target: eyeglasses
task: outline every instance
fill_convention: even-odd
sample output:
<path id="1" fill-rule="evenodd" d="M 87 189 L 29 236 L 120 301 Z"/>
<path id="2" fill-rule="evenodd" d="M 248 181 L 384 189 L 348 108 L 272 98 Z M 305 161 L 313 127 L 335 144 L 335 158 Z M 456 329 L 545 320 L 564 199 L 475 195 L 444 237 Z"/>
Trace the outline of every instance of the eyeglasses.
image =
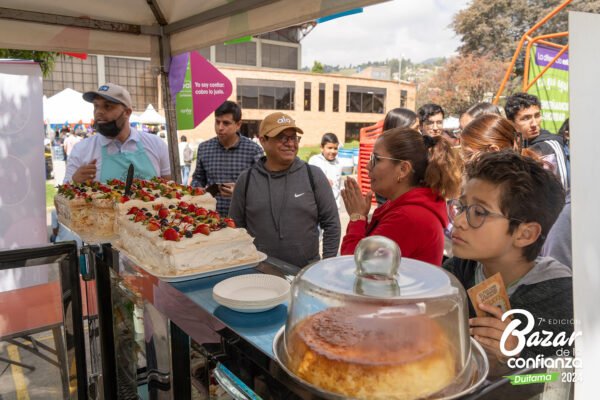
<path id="1" fill-rule="evenodd" d="M 426 120 L 425 122 L 424 120 L 424 125 L 429 127 L 430 126 L 438 125 L 436 126 L 441 127 L 443 126 L 443 121 L 436 121 Z"/>
<path id="2" fill-rule="evenodd" d="M 274 137 L 271 138 L 282 144 L 288 144 L 286 143 L 290 142 L 293 144 L 297 144 L 301 141 L 301 137 L 296 135 L 292 136 L 282 135 L 278 135 Z"/>
<path id="3" fill-rule="evenodd" d="M 394 158 L 380 156 L 374 153 L 371 153 L 369 161 L 372 167 L 376 167 L 375 166 L 380 159 L 384 159 L 396 161 L 405 161 L 405 160 Z"/>
<path id="4" fill-rule="evenodd" d="M 459 199 L 449 200 L 447 206 L 449 219 L 452 223 L 461 214 L 465 211 L 468 225 L 472 228 L 476 229 L 482 226 L 488 216 L 504 218 L 510 220 L 521 222 L 521 220 L 505 216 L 505 215 L 488 211 L 482 206 L 478 204 L 473 204 L 469 206 L 463 205 Z"/>

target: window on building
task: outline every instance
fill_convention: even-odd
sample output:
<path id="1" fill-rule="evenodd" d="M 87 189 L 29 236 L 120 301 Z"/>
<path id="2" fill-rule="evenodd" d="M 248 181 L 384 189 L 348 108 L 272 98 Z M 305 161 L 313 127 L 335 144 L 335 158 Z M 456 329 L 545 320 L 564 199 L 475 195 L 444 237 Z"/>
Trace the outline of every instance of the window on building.
<path id="1" fill-rule="evenodd" d="M 133 104 L 132 105 L 134 111 L 144 111 L 149 104 L 153 104 L 157 109 L 159 105 L 158 90 L 158 82 L 157 78 L 154 74 L 150 62 L 145 60 L 111 57 L 105 57 L 106 81 L 118 84 L 124 87 L 130 92 Z"/>
<path id="2" fill-rule="evenodd" d="M 320 83 L 319 86 L 319 111 L 321 112 L 325 111 L 325 83 Z"/>
<path id="3" fill-rule="evenodd" d="M 204 48 L 197 50 L 200 55 L 205 58 L 205 59 L 210 61 L 210 59 L 211 47 L 207 47 L 205 48 Z"/>
<path id="4" fill-rule="evenodd" d="M 255 66 L 257 65 L 256 48 L 256 42 L 243 42 L 245 43 L 229 44 L 228 45 L 220 44 L 215 46 L 215 61 L 219 63 L 224 63 L 242 65 L 250 65 Z"/>
<path id="5" fill-rule="evenodd" d="M 408 93 L 406 90 L 401 90 L 400 93 L 400 107 L 407 107 Z"/>
<path id="6" fill-rule="evenodd" d="M 241 134 L 246 137 L 251 138 L 258 137 L 259 125 L 260 127 L 261 120 L 242 120 L 242 124 L 240 130 Z"/>
<path id="7" fill-rule="evenodd" d="M 309 82 L 305 82 L 304 85 L 304 111 L 311 111 L 311 83 Z"/>
<path id="8" fill-rule="evenodd" d="M 97 57 L 93 55 L 88 55 L 87 59 L 85 60 L 64 55 L 60 55 L 55 62 L 54 68 L 49 77 L 44 78 L 43 83 L 43 92 L 48 98 L 68 87 L 80 92 L 84 92 L 98 88 L 97 63 Z"/>
<path id="9" fill-rule="evenodd" d="M 295 46 L 285 46 L 266 43 L 262 43 L 261 45 L 262 59 L 261 57 L 263 67 L 287 69 L 298 69 L 298 57 L 299 47 Z"/>
<path id="10" fill-rule="evenodd" d="M 339 86 L 338 84 L 334 84 L 333 87 L 333 112 L 339 112 Z"/>
<path id="11" fill-rule="evenodd" d="M 374 125 L 376 123 L 370 122 L 347 122 L 345 125 L 345 143 L 352 141 L 359 141 L 360 137 L 360 129 L 365 127 Z"/>
<path id="12" fill-rule="evenodd" d="M 291 27 L 289 28 L 285 28 L 277 31 L 271 32 L 266 33 L 259 36 L 260 38 L 265 39 L 284 42 L 295 43 L 299 43 L 301 38 L 299 32 L 299 28 L 295 27 Z"/>
<path id="13" fill-rule="evenodd" d="M 252 109 L 259 109 L 258 102 L 258 86 L 242 86 L 238 84 L 237 91 L 237 101 L 239 105 L 243 108 Z"/>
<path id="14" fill-rule="evenodd" d="M 348 86 L 347 91 L 347 103 L 346 110 L 347 112 L 368 113 L 374 113 L 381 114 L 385 113 L 385 107 L 386 89 L 384 88 L 353 86 Z"/>
<path id="15" fill-rule="evenodd" d="M 237 101 L 242 109 L 257 109 L 294 110 L 294 104 L 295 82 L 291 81 L 264 80 L 252 79 L 243 79 L 241 78 L 237 80 Z"/>

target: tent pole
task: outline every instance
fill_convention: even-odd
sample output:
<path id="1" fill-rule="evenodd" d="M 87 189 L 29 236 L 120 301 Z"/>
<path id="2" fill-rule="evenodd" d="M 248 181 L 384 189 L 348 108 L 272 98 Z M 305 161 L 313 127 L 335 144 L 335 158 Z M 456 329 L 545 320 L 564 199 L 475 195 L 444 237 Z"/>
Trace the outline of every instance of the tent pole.
<path id="1" fill-rule="evenodd" d="M 168 76 L 170 68 L 170 51 L 169 36 L 163 33 L 159 39 L 160 66 L 161 66 L 160 74 L 162 90 L 162 97 L 166 120 L 167 137 L 169 150 L 169 155 L 172 179 L 177 182 L 181 182 L 181 173 L 178 146 L 177 123 L 175 105 L 172 100 Z"/>

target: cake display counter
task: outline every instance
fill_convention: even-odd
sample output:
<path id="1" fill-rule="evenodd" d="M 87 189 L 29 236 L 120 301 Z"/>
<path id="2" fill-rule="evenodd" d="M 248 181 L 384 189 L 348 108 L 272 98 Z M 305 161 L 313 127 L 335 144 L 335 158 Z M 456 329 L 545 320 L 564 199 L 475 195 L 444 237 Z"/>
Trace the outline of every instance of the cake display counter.
<path id="1" fill-rule="evenodd" d="M 402 277 L 394 287 L 378 277 L 377 262 L 362 263 L 369 278 L 377 282 L 358 280 L 344 292 L 344 286 L 355 271 L 342 273 L 330 264 L 355 263 L 346 257 L 323 261 L 303 270 L 272 258 L 232 271 L 175 282 L 160 279 L 127 255 L 107 244 L 95 249 L 90 265 L 98 297 L 99 344 L 92 346 L 100 352 L 101 366 L 93 372 L 97 398 L 140 399 L 292 399 L 389 398 L 488 398 L 493 391 L 495 398 L 526 399 L 543 390 L 543 386 L 513 387 L 503 378 L 486 379 L 487 360 L 480 347 L 468 337 L 464 312 L 464 293 L 453 280 L 438 269 L 430 280 L 419 275 L 428 269 L 423 263 L 412 269 L 413 260 L 402 260 L 397 276 Z M 266 311 L 251 313 L 235 311 L 216 302 L 212 288 L 229 279 L 252 274 L 273 275 L 292 283 L 290 299 Z M 336 275 L 335 284 L 324 287 Z M 337 379 L 338 385 L 334 386 L 329 383 Z M 404 271 L 402 263 L 410 267 Z"/>

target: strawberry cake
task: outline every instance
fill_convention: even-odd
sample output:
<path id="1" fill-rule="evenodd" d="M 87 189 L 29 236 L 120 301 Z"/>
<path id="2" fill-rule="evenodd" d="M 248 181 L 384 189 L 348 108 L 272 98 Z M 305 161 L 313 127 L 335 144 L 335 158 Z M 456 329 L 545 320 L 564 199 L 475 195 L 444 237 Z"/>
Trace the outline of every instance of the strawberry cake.
<path id="1" fill-rule="evenodd" d="M 105 184 L 95 181 L 88 181 L 81 184 L 69 183 L 58 186 L 58 193 L 54 199 L 59 222 L 67 226 L 75 232 L 85 237 L 92 237 L 99 240 L 113 237 L 117 232 L 118 215 L 126 213 L 131 207 L 150 207 L 157 202 L 167 205 L 176 204 L 181 201 L 214 210 L 217 201 L 201 189 L 182 185 L 160 178 L 154 178 L 148 181 L 135 179 L 132 185 L 130 196 L 125 196 L 125 183 L 116 179 L 110 180 Z"/>
<path id="2" fill-rule="evenodd" d="M 253 239 L 244 229 L 236 228 L 232 218 L 223 218 L 218 213 L 185 201 L 174 203 L 157 201 L 145 207 L 131 206 L 125 214 L 119 216 L 119 238 L 117 245 L 158 275 L 169 276 L 207 272 L 228 267 L 253 263 L 260 261 L 260 256 L 253 243 Z"/>

